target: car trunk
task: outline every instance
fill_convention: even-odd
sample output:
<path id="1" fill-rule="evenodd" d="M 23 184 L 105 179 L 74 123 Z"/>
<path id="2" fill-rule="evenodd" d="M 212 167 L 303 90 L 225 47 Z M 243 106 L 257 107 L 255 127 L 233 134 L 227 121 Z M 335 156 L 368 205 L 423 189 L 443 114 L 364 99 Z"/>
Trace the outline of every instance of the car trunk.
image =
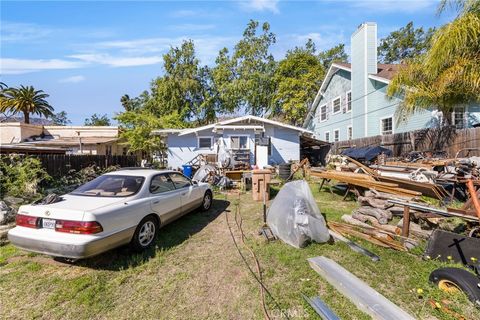
<path id="1" fill-rule="evenodd" d="M 81 196 L 71 195 L 64 195 L 61 201 L 45 205 L 27 205 L 20 208 L 19 213 L 34 216 L 51 219 L 57 219 L 78 221 L 82 221 L 84 218 L 84 214 L 86 211 L 90 211 L 122 201 L 122 198 L 102 197 Z"/>

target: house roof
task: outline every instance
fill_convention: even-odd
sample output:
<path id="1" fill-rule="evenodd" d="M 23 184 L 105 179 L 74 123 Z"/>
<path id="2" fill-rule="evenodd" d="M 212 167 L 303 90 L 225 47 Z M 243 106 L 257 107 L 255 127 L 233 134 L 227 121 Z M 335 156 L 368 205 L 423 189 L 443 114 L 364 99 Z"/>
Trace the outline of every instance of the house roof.
<path id="1" fill-rule="evenodd" d="M 191 134 L 201 131 L 211 129 L 220 128 L 225 129 L 227 125 L 234 124 L 240 122 L 246 122 L 249 124 L 253 125 L 257 122 L 269 124 L 280 127 L 286 128 L 297 131 L 303 133 L 313 135 L 313 132 L 303 128 L 290 125 L 273 120 L 255 116 L 251 115 L 244 116 L 222 121 L 216 123 L 194 128 L 180 130 L 176 129 L 169 129 L 153 130 L 151 134 L 158 135 L 169 133 L 176 133 L 180 136 Z"/>
<path id="2" fill-rule="evenodd" d="M 26 143 L 19 143 L 17 144 L 0 144 L 0 153 L 9 153 L 32 154 L 65 154 L 66 150 L 62 148 L 54 147 L 37 146 Z"/>
<path id="3" fill-rule="evenodd" d="M 56 146 L 63 147 L 78 146 L 80 141 L 78 137 L 58 137 L 60 138 L 48 139 L 36 140 L 34 141 L 22 142 L 22 144 L 26 145 L 30 144 L 31 145 Z M 114 142 L 119 140 L 119 138 L 109 137 L 81 137 L 81 142 L 83 145 L 94 144 L 101 144 Z"/>

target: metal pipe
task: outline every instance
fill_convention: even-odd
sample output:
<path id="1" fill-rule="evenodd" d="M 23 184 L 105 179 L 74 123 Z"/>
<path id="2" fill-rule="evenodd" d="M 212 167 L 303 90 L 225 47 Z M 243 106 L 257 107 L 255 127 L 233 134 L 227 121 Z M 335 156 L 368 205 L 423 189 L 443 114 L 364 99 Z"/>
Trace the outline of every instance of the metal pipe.
<path id="1" fill-rule="evenodd" d="M 336 314 L 318 297 L 309 298 L 303 294 L 302 295 L 302 296 L 310 305 L 317 313 L 323 320 L 340 320 Z"/>
<path id="2" fill-rule="evenodd" d="M 476 217 L 444 211 L 439 209 L 423 206 L 416 203 L 405 202 L 397 200 L 390 199 L 386 201 L 390 202 L 388 203 L 396 204 L 402 206 L 408 206 L 413 209 L 420 211 L 427 212 L 431 212 L 442 216 L 449 217 L 457 217 L 462 218 L 466 220 L 478 222 L 478 218 Z"/>

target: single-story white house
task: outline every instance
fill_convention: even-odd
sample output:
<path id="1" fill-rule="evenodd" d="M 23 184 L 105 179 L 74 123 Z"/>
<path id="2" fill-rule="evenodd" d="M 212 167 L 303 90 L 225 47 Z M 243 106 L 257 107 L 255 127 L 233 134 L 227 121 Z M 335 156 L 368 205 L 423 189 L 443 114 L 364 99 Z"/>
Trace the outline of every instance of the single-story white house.
<path id="1" fill-rule="evenodd" d="M 168 167 L 176 169 L 190 162 L 200 155 L 213 157 L 226 150 L 234 155 L 235 160 L 242 161 L 261 168 L 267 165 L 281 164 L 301 160 L 301 143 L 305 137 L 311 145 L 313 133 L 306 129 L 259 117 L 248 115 L 195 128 L 181 129 L 168 129 L 154 130 L 151 134 L 164 136 L 167 148 Z M 318 149 L 329 144 L 318 140 Z"/>

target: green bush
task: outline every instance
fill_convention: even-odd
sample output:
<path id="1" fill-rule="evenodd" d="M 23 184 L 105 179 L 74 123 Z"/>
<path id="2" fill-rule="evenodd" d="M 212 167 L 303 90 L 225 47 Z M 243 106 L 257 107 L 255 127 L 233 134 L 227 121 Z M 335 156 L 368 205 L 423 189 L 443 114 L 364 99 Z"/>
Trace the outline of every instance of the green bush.
<path id="1" fill-rule="evenodd" d="M 51 179 L 42 166 L 41 161 L 33 157 L 14 155 L 10 155 L 6 156 L 0 156 L 0 198 L 4 198 L 6 195 L 17 197 L 34 197 L 39 193 L 41 193 L 40 187 L 40 183 Z"/>

